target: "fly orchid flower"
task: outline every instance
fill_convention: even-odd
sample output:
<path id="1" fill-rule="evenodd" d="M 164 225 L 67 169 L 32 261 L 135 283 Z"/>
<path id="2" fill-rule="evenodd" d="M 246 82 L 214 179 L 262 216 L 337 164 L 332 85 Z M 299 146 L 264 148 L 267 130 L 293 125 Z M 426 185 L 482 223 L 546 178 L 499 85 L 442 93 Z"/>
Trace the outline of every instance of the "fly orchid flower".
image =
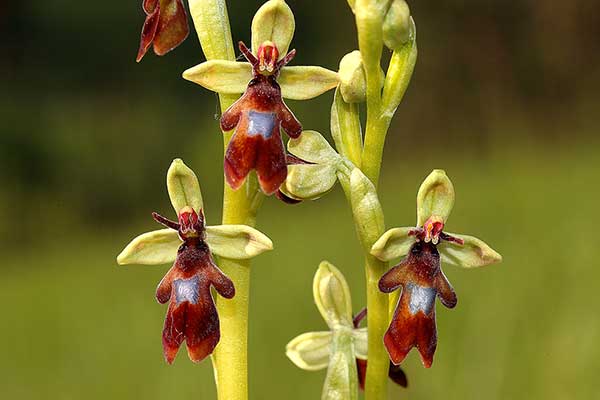
<path id="1" fill-rule="evenodd" d="M 141 34 L 140 45 L 136 59 L 139 63 L 152 45 L 156 55 L 162 56 L 180 45 L 187 37 L 189 33 L 189 26 L 185 7 L 181 0 L 142 0 L 142 7 L 146 15 Z"/>
<path id="2" fill-rule="evenodd" d="M 286 355 L 299 368 L 310 371 L 328 369 L 321 399 L 327 400 L 342 399 L 357 400 L 357 370 L 356 359 L 366 360 L 367 354 L 367 328 L 355 328 L 352 316 L 352 306 L 349 287 L 342 273 L 330 263 L 323 261 L 319 266 L 313 281 L 313 294 L 316 305 L 330 329 L 329 331 L 313 332 L 301 334 L 288 343 L 286 347 Z"/>
<path id="3" fill-rule="evenodd" d="M 271 240 L 259 231 L 246 225 L 228 225 L 206 226 L 203 211 L 203 203 L 199 183 L 194 173 L 179 159 L 175 159 L 167 172 L 167 185 L 170 199 L 178 217 L 177 223 L 153 212 L 153 218 L 168 228 L 142 234 L 131 241 L 117 258 L 118 264 L 139 264 L 154 265 L 174 262 L 172 267 L 163 278 L 156 291 L 156 298 L 160 304 L 169 303 L 162 336 L 164 356 L 169 365 L 173 362 L 180 346 L 185 340 L 189 357 L 193 362 L 199 362 L 212 353 L 220 338 L 219 319 L 210 290 L 211 286 L 224 298 L 231 298 L 235 295 L 234 283 L 214 264 L 213 255 L 234 259 L 247 259 L 273 248 Z"/>
<path id="4" fill-rule="evenodd" d="M 221 127 L 224 132 L 236 129 L 226 151 L 224 166 L 227 183 L 234 189 L 240 188 L 251 170 L 256 170 L 262 191 L 269 195 L 275 193 L 284 181 L 287 174 L 286 156 L 280 133 L 281 128 L 291 138 L 298 138 L 302 132 L 302 126 L 284 102 L 283 98 L 302 100 L 314 98 L 338 85 L 338 73 L 316 66 L 286 66 L 295 55 L 295 50 L 287 52 L 295 29 L 294 15 L 284 0 L 268 0 L 257 12 L 252 23 L 252 51 L 240 41 L 239 48 L 248 62 L 240 62 L 221 60 L 209 60 L 184 72 L 183 77 L 219 94 L 244 94 L 241 98 L 222 114 Z"/>
<path id="5" fill-rule="evenodd" d="M 495 251 L 482 241 L 471 236 L 448 233 L 444 231 L 446 221 L 454 205 L 454 187 L 443 170 L 434 170 L 425 180 L 419 190 L 417 197 L 417 228 L 396 228 L 386 231 L 372 247 L 371 254 L 384 261 L 400 257 L 406 257 L 380 278 L 379 287 L 382 292 L 390 293 L 402 287 L 402 292 L 390 325 L 384 337 L 384 342 L 393 363 L 398 365 L 412 348 L 416 346 L 420 353 L 423 365 L 427 368 L 431 366 L 437 344 L 437 336 L 435 318 L 435 300 L 438 296 L 442 304 L 449 308 L 453 308 L 457 302 L 456 294 L 441 269 L 441 261 L 468 268 L 483 266 L 501 261 L 502 257 Z"/>
<path id="6" fill-rule="evenodd" d="M 390 360 L 390 365 L 388 373 L 389 378 L 395 383 L 400 386 L 405 388 L 408 387 L 408 381 L 406 375 L 400 366 L 394 365 Z M 361 390 L 364 390 L 366 378 L 367 360 L 365 359 L 360 359 L 356 358 L 357 367 L 359 386 Z M 361 321 L 366 317 L 367 313 L 367 309 L 365 308 L 355 316 L 353 321 L 355 329 L 359 329 Z"/>

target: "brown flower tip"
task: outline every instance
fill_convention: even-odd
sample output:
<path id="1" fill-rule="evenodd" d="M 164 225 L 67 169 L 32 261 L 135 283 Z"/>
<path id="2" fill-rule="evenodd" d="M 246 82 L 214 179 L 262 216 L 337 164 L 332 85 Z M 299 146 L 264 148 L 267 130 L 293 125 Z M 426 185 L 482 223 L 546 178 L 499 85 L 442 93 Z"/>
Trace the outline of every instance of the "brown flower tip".
<path id="1" fill-rule="evenodd" d="M 223 131 L 235 130 L 227 148 L 224 164 L 224 170 L 227 182 L 234 189 L 238 189 L 244 182 L 249 172 L 253 169 L 257 171 L 259 183 L 263 192 L 268 195 L 275 193 L 284 181 L 287 175 L 286 156 L 280 132 L 281 127 L 292 138 L 298 138 L 302 131 L 301 125 L 283 101 L 280 88 L 276 80 L 281 68 L 293 58 L 295 51 L 290 52 L 281 60 L 277 62 L 278 50 L 272 42 L 266 42 L 259 48 L 258 56 L 254 56 L 241 41 L 239 48 L 253 67 L 253 77 L 242 97 L 224 112 L 221 118 L 221 127 Z"/>
<path id="2" fill-rule="evenodd" d="M 140 42 L 140 47 L 135 61 L 140 62 L 152 44 L 155 54 L 161 56 L 172 50 L 184 41 L 187 37 L 189 33 L 189 25 L 185 8 L 181 0 L 143 0 L 142 5 L 143 9 L 147 16 L 143 25 Z"/>
<path id="3" fill-rule="evenodd" d="M 432 242 L 419 241 L 414 244 L 406 258 L 399 264 L 383 275 L 379 282 L 379 287 L 382 292 L 389 293 L 401 287 L 402 293 L 389 327 L 384 337 L 384 343 L 390 355 L 391 361 L 396 365 L 400 364 L 413 347 L 417 347 L 421 357 L 423 365 L 428 369 L 432 364 L 437 342 L 437 335 L 435 319 L 435 300 L 437 296 L 447 308 L 453 308 L 456 304 L 457 300 L 455 292 L 440 268 L 440 257 L 436 247 Z"/>
<path id="4" fill-rule="evenodd" d="M 179 222 L 171 221 L 155 213 L 152 215 L 156 220 L 167 227 L 177 230 L 183 242 L 179 249 L 175 263 L 159 284 L 156 293 L 157 301 L 162 304 L 169 302 L 162 335 L 163 349 L 166 362 L 172 363 L 181 345 L 185 340 L 189 358 L 194 362 L 199 362 L 212 353 L 220 339 L 219 318 L 210 290 L 211 286 L 222 296 L 229 299 L 235 295 L 235 289 L 232 281 L 215 265 L 208 247 L 204 240 L 205 232 L 203 213 L 197 213 L 187 206 L 179 214 Z"/>

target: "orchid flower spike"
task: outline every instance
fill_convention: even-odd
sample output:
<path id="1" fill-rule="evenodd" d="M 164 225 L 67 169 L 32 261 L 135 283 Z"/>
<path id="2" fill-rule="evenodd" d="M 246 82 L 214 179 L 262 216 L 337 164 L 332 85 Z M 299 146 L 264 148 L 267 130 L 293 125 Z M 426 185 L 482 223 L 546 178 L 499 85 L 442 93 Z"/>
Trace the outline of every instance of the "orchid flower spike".
<path id="1" fill-rule="evenodd" d="M 437 333 L 435 319 L 435 300 L 438 296 L 442 304 L 449 308 L 453 308 L 457 302 L 456 294 L 441 269 L 441 261 L 468 268 L 483 266 L 501 261 L 502 257 L 485 243 L 477 238 L 445 232 L 445 224 L 454 204 L 454 187 L 443 170 L 434 170 L 425 180 L 419 190 L 417 197 L 417 228 L 396 228 L 386 231 L 372 247 L 371 254 L 384 261 L 405 257 L 402 261 L 381 277 L 379 287 L 382 292 L 390 293 L 401 287 L 402 292 L 389 328 L 384 337 L 384 342 L 393 363 L 397 365 L 401 363 L 411 349 L 417 347 L 424 366 L 428 369 L 432 363 L 437 344 Z"/>
<path id="2" fill-rule="evenodd" d="M 167 186 L 172 205 L 178 217 L 177 221 L 172 221 L 154 212 L 152 217 L 167 228 L 142 234 L 131 241 L 116 259 L 120 265 L 133 264 L 152 265 L 174 263 L 156 289 L 156 298 L 160 304 L 169 303 L 162 336 L 164 356 L 168 364 L 172 363 L 181 345 L 185 340 L 189 357 L 193 362 L 199 362 L 212 353 L 220 338 L 219 319 L 211 293 L 211 286 L 222 297 L 229 299 L 235 295 L 234 283 L 215 265 L 213 255 L 233 259 L 247 259 L 272 249 L 272 241 L 258 230 L 245 225 L 228 225 L 206 226 L 204 217 L 202 196 L 196 175 L 179 159 L 175 159 L 167 172 Z"/>

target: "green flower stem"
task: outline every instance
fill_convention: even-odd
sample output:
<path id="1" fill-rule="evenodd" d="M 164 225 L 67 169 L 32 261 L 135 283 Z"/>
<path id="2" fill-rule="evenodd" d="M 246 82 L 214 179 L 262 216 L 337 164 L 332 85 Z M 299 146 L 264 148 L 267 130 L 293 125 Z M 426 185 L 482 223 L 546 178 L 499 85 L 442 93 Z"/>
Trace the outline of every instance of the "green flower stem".
<path id="1" fill-rule="evenodd" d="M 236 294 L 233 299 L 227 300 L 217 296 L 216 305 L 219 313 L 221 337 L 219 344 L 212 356 L 218 396 L 219 400 L 246 400 L 248 396 L 248 373 L 247 352 L 250 264 L 250 260 L 235 260 L 219 258 L 219 266 L 235 284 Z M 190 10 L 203 51 L 208 60 L 225 60 L 236 61 L 226 3 L 225 0 L 189 0 Z M 246 183 L 235 192 L 226 183 L 224 187 L 223 211 L 222 224 L 245 224 L 254 227 L 257 212 L 261 202 L 256 200 L 256 186 L 251 184 L 252 179 L 247 179 Z M 219 94 L 221 111 L 226 110 L 239 96 Z M 226 149 L 233 133 L 224 131 L 224 149 Z"/>
<path id="2" fill-rule="evenodd" d="M 382 25 L 384 14 L 384 2 L 375 0 L 356 0 L 356 21 L 358 33 L 359 48 L 362 56 L 365 70 L 367 87 L 366 99 L 367 107 L 367 117 L 362 162 L 360 168 L 376 187 L 378 183 L 385 138 L 389 122 L 381 118 L 382 112 L 381 81 L 381 57 L 383 48 Z M 367 316 L 368 330 L 368 360 L 365 389 L 365 395 L 367 400 L 381 400 L 387 397 L 387 375 L 389 367 L 389 358 L 383 344 L 383 337 L 388 324 L 388 296 L 379 291 L 378 284 L 379 279 L 386 270 L 386 265 L 365 252 L 365 262 L 368 312 Z M 354 223 L 359 224 L 360 220 Z"/>

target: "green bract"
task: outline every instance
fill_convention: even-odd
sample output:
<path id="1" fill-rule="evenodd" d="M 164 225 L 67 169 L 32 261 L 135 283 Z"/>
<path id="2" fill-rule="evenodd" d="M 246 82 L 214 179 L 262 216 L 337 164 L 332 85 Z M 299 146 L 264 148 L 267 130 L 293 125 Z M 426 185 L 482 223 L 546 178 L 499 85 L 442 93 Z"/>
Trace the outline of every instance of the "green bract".
<path id="1" fill-rule="evenodd" d="M 429 220 L 445 222 L 451 212 L 454 202 L 454 189 L 451 182 L 443 170 L 434 170 L 425 180 L 420 187 L 417 198 L 417 227 L 393 228 L 384 233 L 374 244 L 371 249 L 371 254 L 383 261 L 389 261 L 393 259 L 405 256 L 416 241 L 415 230 L 422 227 Z M 446 234 L 465 242 L 462 244 L 452 241 L 441 240 L 437 247 L 443 261 L 456 265 L 468 268 L 484 266 L 501 261 L 503 257 L 478 238 L 450 233 Z"/>
<path id="2" fill-rule="evenodd" d="M 319 267 L 313 281 L 313 294 L 315 302 L 321 314 L 330 328 L 330 331 L 313 332 L 302 334 L 290 341 L 286 347 L 286 354 L 291 361 L 300 368 L 311 371 L 321 370 L 328 367 L 327 375 L 323 389 L 322 398 L 327 400 L 348 399 L 353 400 L 357 398 L 357 381 L 356 358 L 366 359 L 367 354 L 367 332 L 365 328 L 355 330 L 352 319 L 352 309 L 350 293 L 347 283 L 342 273 L 330 263 L 323 261 Z"/>
<path id="3" fill-rule="evenodd" d="M 272 249 L 273 245 L 268 237 L 254 228 L 244 225 L 218 225 L 214 226 L 206 226 L 206 236 L 205 240 L 213 254 L 230 259 L 247 259 Z M 117 261 L 120 265 L 131 264 L 140 264 L 153 265 L 173 262 L 176 258 L 178 249 L 181 244 L 178 232 L 172 229 L 162 229 L 143 234 L 133 239 L 117 257 Z M 191 207 L 197 212 L 201 212 L 203 207 L 200 187 L 195 174 L 179 158 L 172 162 L 167 175 L 167 184 L 169 196 L 173 206 L 177 213 L 185 207 Z"/>
<path id="4" fill-rule="evenodd" d="M 410 39 L 411 31 L 411 21 L 409 5 L 403 0 L 394 0 L 392 1 L 384 19 L 383 28 L 383 40 L 386 46 L 392 50 L 397 50 Z"/>
<path id="5" fill-rule="evenodd" d="M 371 181 L 364 175 L 360 169 L 355 168 L 352 172 L 350 181 L 351 203 L 355 221 L 357 221 L 356 228 L 360 239 L 364 247 L 369 250 L 374 243 L 385 228 L 383 212 L 379 201 L 375 187 Z"/>
<path id="6" fill-rule="evenodd" d="M 252 68 L 249 63 L 233 61 L 233 56 L 224 61 L 221 57 L 208 57 L 207 48 L 205 52 L 209 60 L 187 70 L 183 74 L 184 79 L 194 82 L 212 91 L 222 94 L 243 94 L 249 82 L 252 78 Z M 293 36 L 295 25 L 293 14 L 284 0 L 269 0 L 256 12 L 252 25 L 252 49 L 255 55 L 259 46 L 266 41 L 271 41 L 277 46 L 280 58 L 285 57 Z M 307 100 L 318 96 L 338 85 L 339 79 L 337 72 L 316 66 L 286 66 L 281 69 L 281 73 L 277 80 L 281 87 L 282 97 L 297 100 Z M 207 35 L 212 38 L 205 43 L 200 38 L 204 48 L 214 46 L 212 35 Z M 205 20 L 211 18 L 199 15 L 197 24 Z M 199 35 L 207 29 L 211 29 L 210 25 L 206 25 L 199 31 Z M 202 4 L 201 0 L 196 1 Z"/>

